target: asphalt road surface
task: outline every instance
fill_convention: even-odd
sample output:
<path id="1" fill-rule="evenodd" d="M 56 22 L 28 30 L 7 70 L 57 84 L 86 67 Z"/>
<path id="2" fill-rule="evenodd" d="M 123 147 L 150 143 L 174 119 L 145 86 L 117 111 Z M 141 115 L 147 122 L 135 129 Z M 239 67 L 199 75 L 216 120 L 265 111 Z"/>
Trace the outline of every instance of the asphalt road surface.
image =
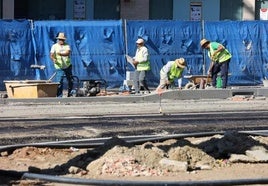
<path id="1" fill-rule="evenodd" d="M 28 143 L 47 142 L 63 140 L 91 138 L 118 136 L 173 134 L 204 132 L 212 132 L 233 130 L 240 131 L 263 130 L 268 130 L 268 100 L 253 100 L 243 101 L 221 100 L 165 100 L 150 102 L 137 102 L 127 103 L 105 102 L 84 103 L 82 102 L 65 102 L 33 103 L 17 102 L 1 104 L 0 112 L 1 114 L 0 123 L 1 145 L 22 144 Z"/>

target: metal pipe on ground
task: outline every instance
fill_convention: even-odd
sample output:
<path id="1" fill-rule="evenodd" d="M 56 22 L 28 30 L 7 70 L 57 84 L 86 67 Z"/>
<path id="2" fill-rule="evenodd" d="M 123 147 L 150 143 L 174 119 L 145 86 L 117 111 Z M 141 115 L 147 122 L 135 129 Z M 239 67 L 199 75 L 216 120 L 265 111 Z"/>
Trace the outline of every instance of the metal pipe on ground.
<path id="1" fill-rule="evenodd" d="M 100 138 L 72 140 L 63 141 L 51 142 L 40 143 L 24 144 L 10 145 L 4 146 L 0 146 L 0 152 L 4 152 L 7 151 L 9 152 L 14 150 L 18 148 L 22 148 L 27 146 L 38 147 L 64 148 L 68 148 L 72 147 L 79 148 L 90 148 L 102 146 L 105 142 L 113 138 L 111 137 L 107 137 L 105 138 Z M 189 133 L 183 134 L 161 135 L 151 135 L 135 136 L 131 136 L 117 137 L 120 139 L 124 140 L 128 143 L 131 143 L 135 145 L 140 144 L 145 142 L 162 141 L 170 139 L 177 139 L 191 137 L 203 137 L 212 136 L 218 134 L 222 134 L 223 136 L 226 131 L 220 131 L 216 132 L 211 132 Z M 254 131 L 238 131 L 238 133 L 243 133 L 248 135 L 263 136 L 268 136 L 268 130 L 258 130 Z"/>
<path id="2" fill-rule="evenodd" d="M 72 147 L 81 148 L 90 148 L 102 146 L 105 142 L 111 139 L 112 139 L 112 137 L 106 138 L 108 137 L 104 138 L 89 139 L 73 140 L 62 141 L 52 142 L 38 143 L 24 144 L 20 144 L 14 145 L 0 146 L 0 152 L 9 151 L 9 152 L 19 148 L 27 147 L 28 146 L 37 147 L 66 148 Z M 130 136 L 118 137 L 118 138 L 123 140 L 127 142 L 127 143 L 138 144 L 151 141 L 162 141 L 170 139 L 176 139 L 188 137 L 203 137 L 210 136 L 218 134 L 223 134 L 226 132 L 222 131 L 218 131 L 220 132 L 210 132 L 192 133 L 182 134 L 162 135 L 143 135 L 142 137 L 138 136 L 134 137 L 135 136 Z"/>

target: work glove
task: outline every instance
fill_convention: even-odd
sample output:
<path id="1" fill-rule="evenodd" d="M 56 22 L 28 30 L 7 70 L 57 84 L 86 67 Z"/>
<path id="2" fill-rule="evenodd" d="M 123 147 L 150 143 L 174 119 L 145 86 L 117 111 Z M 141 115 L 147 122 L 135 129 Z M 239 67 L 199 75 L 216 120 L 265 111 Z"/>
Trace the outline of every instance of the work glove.
<path id="1" fill-rule="evenodd" d="M 172 83 L 168 80 L 166 80 L 166 85 L 170 85 Z"/>

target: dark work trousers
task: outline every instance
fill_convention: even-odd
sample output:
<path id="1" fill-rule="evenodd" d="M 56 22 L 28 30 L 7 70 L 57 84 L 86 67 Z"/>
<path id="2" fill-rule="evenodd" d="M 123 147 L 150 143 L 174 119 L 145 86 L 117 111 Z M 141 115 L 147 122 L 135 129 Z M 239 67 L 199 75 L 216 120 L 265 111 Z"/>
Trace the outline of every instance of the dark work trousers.
<path id="1" fill-rule="evenodd" d="M 228 81 L 228 72 L 230 59 L 229 59 L 225 61 L 220 63 L 218 62 L 214 63 L 214 65 L 213 65 L 211 73 L 212 77 L 212 86 L 215 87 L 216 87 L 216 83 L 217 75 L 220 71 L 221 75 L 222 81 L 222 88 L 226 88 Z"/>
<path id="2" fill-rule="evenodd" d="M 134 82 L 135 92 L 138 93 L 141 91 L 139 90 L 147 90 L 149 93 L 150 91 L 148 87 L 146 79 L 146 73 L 147 75 L 148 71 L 137 71 L 136 69 L 135 74 Z"/>
<path id="3" fill-rule="evenodd" d="M 62 97 L 63 95 L 63 82 L 65 77 L 66 77 L 68 84 L 68 97 L 70 97 L 71 92 L 73 88 L 73 83 L 72 70 L 72 66 L 71 64 L 68 68 L 64 69 L 56 69 L 56 72 L 55 81 L 60 83 L 58 87 L 57 93 L 57 97 Z"/>

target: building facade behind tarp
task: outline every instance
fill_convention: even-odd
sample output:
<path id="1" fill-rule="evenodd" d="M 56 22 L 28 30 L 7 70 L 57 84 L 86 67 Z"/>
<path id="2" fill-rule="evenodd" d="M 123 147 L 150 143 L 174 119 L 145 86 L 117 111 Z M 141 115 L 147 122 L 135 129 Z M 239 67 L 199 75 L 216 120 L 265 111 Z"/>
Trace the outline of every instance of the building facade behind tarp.
<path id="1" fill-rule="evenodd" d="M 5 19 L 22 19 L 45 20 L 118 20 L 122 19 L 143 20 L 178 20 L 189 21 L 192 17 L 192 10 L 193 6 L 198 5 L 201 7 L 201 19 L 208 21 L 231 20 L 260 20 L 259 11 L 262 8 L 268 8 L 268 0 L 194 0 L 196 1 L 188 0 L 56 0 L 0 0 L 0 18 Z"/>

